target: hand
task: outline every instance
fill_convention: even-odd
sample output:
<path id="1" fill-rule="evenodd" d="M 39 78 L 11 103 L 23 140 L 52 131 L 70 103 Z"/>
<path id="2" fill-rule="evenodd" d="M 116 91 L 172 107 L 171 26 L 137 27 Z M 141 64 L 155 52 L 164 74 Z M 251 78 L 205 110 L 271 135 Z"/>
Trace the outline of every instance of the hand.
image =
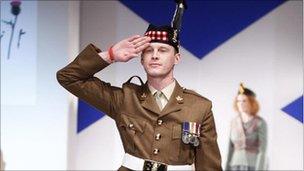
<path id="1" fill-rule="evenodd" d="M 148 37 L 137 35 L 130 37 L 119 42 L 115 44 L 112 48 L 113 51 L 114 61 L 119 62 L 126 62 L 135 57 L 138 57 L 142 51 L 150 45 L 151 38 L 149 37 Z"/>

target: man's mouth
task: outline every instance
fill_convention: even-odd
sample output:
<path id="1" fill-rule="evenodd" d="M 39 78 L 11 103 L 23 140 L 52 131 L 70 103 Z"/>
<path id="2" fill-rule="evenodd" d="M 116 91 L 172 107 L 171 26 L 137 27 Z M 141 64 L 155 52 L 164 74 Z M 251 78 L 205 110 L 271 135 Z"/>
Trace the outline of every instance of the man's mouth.
<path id="1" fill-rule="evenodd" d="M 162 65 L 158 63 L 157 63 L 150 63 L 149 66 L 154 67 L 158 67 Z"/>

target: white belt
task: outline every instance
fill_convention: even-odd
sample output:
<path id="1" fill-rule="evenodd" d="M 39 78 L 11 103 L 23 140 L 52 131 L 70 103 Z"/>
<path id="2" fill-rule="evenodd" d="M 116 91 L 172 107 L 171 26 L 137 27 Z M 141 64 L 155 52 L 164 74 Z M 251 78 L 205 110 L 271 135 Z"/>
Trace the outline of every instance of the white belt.
<path id="1" fill-rule="evenodd" d="M 129 154 L 127 153 L 126 152 L 123 159 L 122 166 L 123 166 L 130 169 L 135 170 L 143 170 L 143 168 L 145 160 Z M 167 165 L 167 170 L 179 170 L 190 171 L 194 170 L 194 166 L 193 164 L 191 165 Z"/>

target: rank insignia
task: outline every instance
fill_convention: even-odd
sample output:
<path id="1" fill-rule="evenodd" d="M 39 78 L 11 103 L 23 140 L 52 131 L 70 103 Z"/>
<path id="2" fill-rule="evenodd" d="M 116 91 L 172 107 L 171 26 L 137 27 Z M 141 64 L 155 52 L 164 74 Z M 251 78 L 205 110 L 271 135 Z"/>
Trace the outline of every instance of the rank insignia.
<path id="1" fill-rule="evenodd" d="M 178 103 L 183 103 L 183 98 L 179 96 L 177 96 L 176 99 Z"/>
<path id="2" fill-rule="evenodd" d="M 139 97 L 140 101 L 144 101 L 145 100 L 147 96 L 146 93 L 143 93 L 139 95 Z"/>

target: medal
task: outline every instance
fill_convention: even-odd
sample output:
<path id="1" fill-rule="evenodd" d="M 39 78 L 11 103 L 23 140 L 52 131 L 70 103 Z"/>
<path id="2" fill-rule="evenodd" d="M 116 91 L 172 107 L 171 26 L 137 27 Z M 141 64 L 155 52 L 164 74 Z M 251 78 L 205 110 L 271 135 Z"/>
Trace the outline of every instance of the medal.
<path id="1" fill-rule="evenodd" d="M 182 139 L 183 143 L 188 144 L 190 144 L 196 147 L 199 145 L 199 140 L 198 138 L 200 135 L 201 124 L 200 124 L 193 122 L 183 122 L 182 127 Z"/>

